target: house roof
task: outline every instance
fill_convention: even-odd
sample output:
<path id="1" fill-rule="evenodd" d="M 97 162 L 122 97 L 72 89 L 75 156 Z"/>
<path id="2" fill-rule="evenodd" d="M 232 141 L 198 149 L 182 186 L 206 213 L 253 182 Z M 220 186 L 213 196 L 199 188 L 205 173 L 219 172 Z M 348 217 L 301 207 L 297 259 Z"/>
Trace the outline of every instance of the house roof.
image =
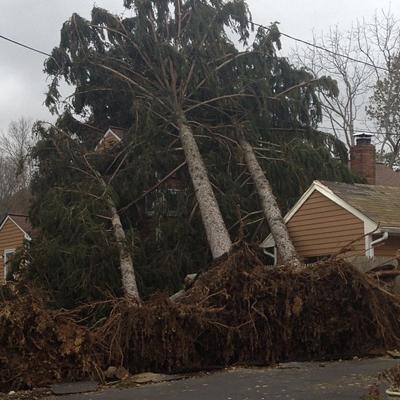
<path id="1" fill-rule="evenodd" d="M 113 137 L 118 141 L 116 142 L 121 142 L 125 133 L 125 130 L 121 128 L 113 127 L 110 126 L 106 132 L 104 134 L 100 140 L 97 144 L 95 148 L 95 151 L 97 151 L 101 146 L 107 137 Z"/>
<path id="2" fill-rule="evenodd" d="M 29 219 L 27 215 L 18 214 L 14 214 L 8 213 L 3 219 L 0 223 L 0 231 L 9 219 L 11 221 L 24 233 L 26 240 L 31 240 L 32 227 L 29 221 Z"/>
<path id="3" fill-rule="evenodd" d="M 110 125 L 109 130 L 110 130 L 117 136 L 122 140 L 124 135 L 126 131 L 124 129 L 111 126 Z"/>
<path id="4" fill-rule="evenodd" d="M 400 187 L 400 172 L 397 172 L 388 166 L 382 163 L 376 163 L 376 184 L 378 185 L 391 186 L 396 186 Z"/>
<path id="5" fill-rule="evenodd" d="M 400 187 L 393 186 L 354 184 L 343 183 L 324 181 L 315 181 L 298 201 L 295 205 L 284 217 L 284 222 L 287 224 L 309 197 L 316 191 L 317 191 L 364 222 L 364 230 L 366 234 L 376 231 L 400 232 Z M 262 242 L 261 247 L 267 248 L 274 246 L 274 240 L 271 234 Z"/>
<path id="6" fill-rule="evenodd" d="M 391 227 L 400 228 L 400 186 L 367 185 L 363 184 L 352 184 L 333 182 L 321 181 L 322 184 L 327 187 L 340 198 L 379 225 L 381 229 L 387 227 Z"/>

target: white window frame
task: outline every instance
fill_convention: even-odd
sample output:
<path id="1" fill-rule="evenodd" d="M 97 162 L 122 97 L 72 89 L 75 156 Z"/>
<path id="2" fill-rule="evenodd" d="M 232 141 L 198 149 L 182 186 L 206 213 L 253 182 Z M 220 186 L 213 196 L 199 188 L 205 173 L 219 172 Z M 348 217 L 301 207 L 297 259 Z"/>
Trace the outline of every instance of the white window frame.
<path id="1" fill-rule="evenodd" d="M 5 249 L 3 253 L 3 259 L 4 277 L 4 282 L 7 282 L 8 269 L 7 266 L 8 258 L 10 254 L 13 255 L 15 254 L 16 250 L 15 248 L 11 249 Z"/>

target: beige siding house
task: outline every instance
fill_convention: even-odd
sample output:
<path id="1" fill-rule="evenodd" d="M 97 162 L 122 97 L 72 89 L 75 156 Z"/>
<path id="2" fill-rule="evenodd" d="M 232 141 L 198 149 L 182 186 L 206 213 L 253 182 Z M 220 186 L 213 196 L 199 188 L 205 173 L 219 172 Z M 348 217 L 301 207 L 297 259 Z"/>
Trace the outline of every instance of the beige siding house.
<path id="1" fill-rule="evenodd" d="M 17 250 L 22 247 L 26 240 L 30 241 L 31 239 L 30 233 L 31 229 L 27 216 L 16 214 L 8 214 L 0 224 L 0 284 L 6 283 L 9 270 L 8 266 L 11 259 Z"/>
<path id="2" fill-rule="evenodd" d="M 299 256 L 306 262 L 312 262 L 339 253 L 344 257 L 364 256 L 370 258 L 379 256 L 396 259 L 400 246 L 400 187 L 341 183 L 333 182 L 315 181 L 284 219 Z M 274 254 L 275 262 L 279 262 L 279 256 L 276 252 L 273 238 L 270 234 L 261 245 L 269 254 Z"/>

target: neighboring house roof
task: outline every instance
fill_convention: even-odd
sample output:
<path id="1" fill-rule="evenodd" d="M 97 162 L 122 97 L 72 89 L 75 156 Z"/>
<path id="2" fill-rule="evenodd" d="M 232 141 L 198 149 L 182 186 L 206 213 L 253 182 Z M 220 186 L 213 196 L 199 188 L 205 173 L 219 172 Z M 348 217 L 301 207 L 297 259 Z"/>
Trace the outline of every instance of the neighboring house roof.
<path id="1" fill-rule="evenodd" d="M 121 142 L 123 138 L 125 131 L 124 129 L 114 127 L 110 127 L 105 133 L 102 138 L 98 143 L 95 148 L 95 152 L 96 151 L 101 148 L 102 148 L 103 143 L 109 139 L 113 139 L 117 143 Z"/>
<path id="2" fill-rule="evenodd" d="M 364 222 L 364 233 L 367 234 L 375 231 L 400 232 L 400 187 L 376 185 L 352 184 L 323 181 L 315 181 L 303 195 L 291 210 L 284 216 L 284 221 L 286 225 L 315 190 L 319 192 Z M 262 242 L 261 247 L 267 248 L 274 246 L 274 240 L 271 234 Z"/>
<path id="3" fill-rule="evenodd" d="M 12 222 L 22 231 L 24 235 L 27 240 L 31 240 L 32 227 L 30 223 L 27 215 L 15 214 L 7 214 L 0 223 L 0 231 L 5 225 L 7 221 L 11 221 Z"/>
<path id="4" fill-rule="evenodd" d="M 122 140 L 124 135 L 126 131 L 124 129 L 116 127 L 111 127 L 113 126 L 109 127 L 109 131 L 110 129 L 114 135 L 118 136 L 120 140 Z"/>
<path id="5" fill-rule="evenodd" d="M 375 185 L 353 184 L 349 184 L 343 183 L 322 181 L 321 183 L 327 187 L 340 198 L 379 225 L 381 229 L 384 228 L 395 227 L 400 229 L 400 187 L 392 186 Z"/>
<path id="6" fill-rule="evenodd" d="M 400 171 L 396 172 L 391 168 L 383 163 L 376 163 L 376 184 L 378 185 L 391 186 L 396 186 L 400 187 Z"/>

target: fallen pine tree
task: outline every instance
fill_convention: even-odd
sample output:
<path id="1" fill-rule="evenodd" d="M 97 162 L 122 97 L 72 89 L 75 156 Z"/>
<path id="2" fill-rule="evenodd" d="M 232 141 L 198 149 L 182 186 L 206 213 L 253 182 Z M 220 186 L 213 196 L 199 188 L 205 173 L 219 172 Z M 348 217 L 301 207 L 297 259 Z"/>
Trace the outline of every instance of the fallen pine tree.
<path id="1" fill-rule="evenodd" d="M 312 266 L 292 268 L 281 267 L 273 268 L 264 265 L 253 248 L 242 246 L 213 264 L 176 303 L 171 302 L 167 296 L 159 295 L 140 306 L 120 298 L 109 302 L 106 317 L 89 328 L 81 322 L 83 308 L 78 311 L 51 310 L 49 322 L 44 325 L 51 331 L 42 337 L 39 346 L 32 348 L 32 338 L 43 332 L 40 320 L 30 320 L 29 327 L 5 312 L 3 306 L 0 310 L 0 389 L 47 382 L 45 378 L 24 380 L 27 362 L 33 354 L 45 363 L 56 357 L 53 373 L 47 377 L 47 381 L 69 377 L 79 377 L 88 374 L 99 376 L 99 372 L 111 365 L 123 365 L 131 372 L 151 371 L 174 372 L 236 364 L 263 365 L 293 360 L 322 360 L 364 355 L 376 348 L 396 348 L 400 343 L 400 299 L 386 291 L 370 278 L 342 261 L 334 260 Z M 67 323 L 80 334 L 71 338 L 79 342 L 79 351 L 65 352 L 71 345 L 60 339 L 59 326 Z M 26 301 L 26 319 L 38 305 L 31 301 Z M 12 331 L 21 341 L 17 346 L 7 338 L 7 332 Z M 18 382 L 10 378 L 10 367 L 14 374 L 20 376 Z M 90 313 L 97 306 L 89 305 Z M 22 307 L 21 299 L 15 307 Z M 45 310 L 45 304 L 38 304 Z"/>

